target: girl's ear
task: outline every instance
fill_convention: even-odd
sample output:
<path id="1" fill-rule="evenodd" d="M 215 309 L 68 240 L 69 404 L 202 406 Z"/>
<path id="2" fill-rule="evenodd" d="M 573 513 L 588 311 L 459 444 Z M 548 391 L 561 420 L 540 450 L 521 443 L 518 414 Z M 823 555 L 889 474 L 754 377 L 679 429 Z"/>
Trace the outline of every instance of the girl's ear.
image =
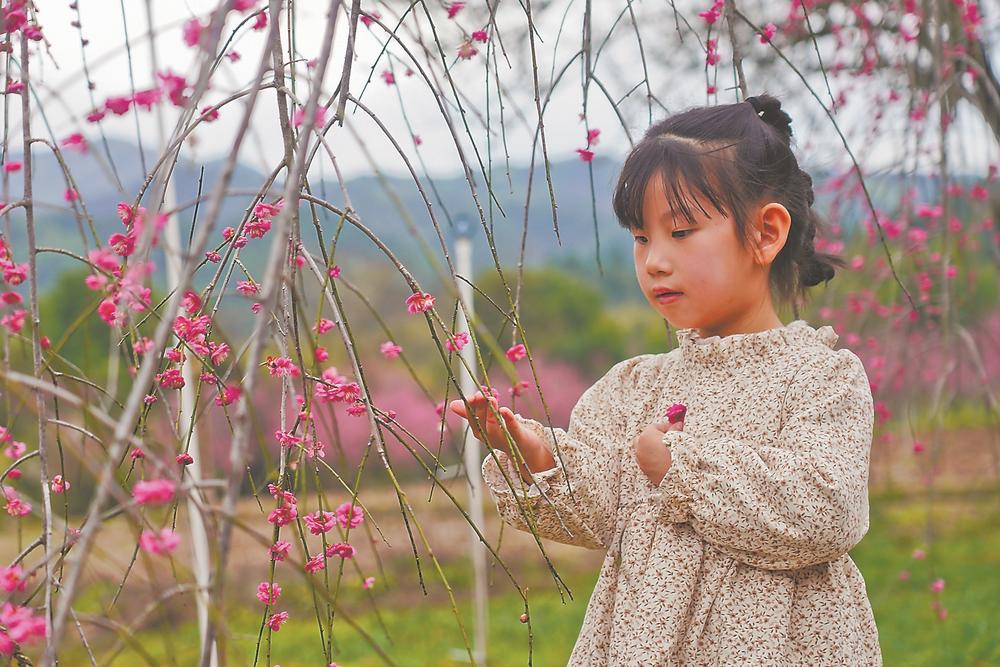
<path id="1" fill-rule="evenodd" d="M 771 202 L 762 206 L 754 223 L 753 235 L 755 242 L 755 257 L 758 263 L 764 266 L 769 266 L 786 243 L 791 221 L 790 215 L 785 207 L 781 203 Z"/>

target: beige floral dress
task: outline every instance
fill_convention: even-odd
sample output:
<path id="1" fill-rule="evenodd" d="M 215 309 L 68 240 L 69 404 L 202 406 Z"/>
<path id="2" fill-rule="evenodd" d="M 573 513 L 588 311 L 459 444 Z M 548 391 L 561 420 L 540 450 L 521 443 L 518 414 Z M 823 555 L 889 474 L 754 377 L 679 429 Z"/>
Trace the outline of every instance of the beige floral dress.
<path id="1" fill-rule="evenodd" d="M 728 665 L 863 666 L 882 665 L 878 635 L 864 579 L 848 554 L 869 528 L 868 475 L 874 416 L 870 385 L 862 363 L 849 349 L 833 350 L 839 337 L 830 325 L 815 329 L 801 319 L 783 327 L 760 332 L 703 338 L 693 329 L 677 330 L 679 346 L 668 353 L 643 355 L 618 363 L 579 398 L 566 431 L 519 417 L 522 424 L 542 435 L 557 458 L 556 468 L 532 475 L 535 482 L 528 489 L 503 451 L 493 450 L 481 469 L 502 521 L 526 531 L 525 514 L 532 516 L 541 537 L 607 552 L 568 665 L 575 667 Z M 659 485 L 654 485 L 638 467 L 630 441 L 678 401 L 688 406 L 683 430 L 663 434 L 674 455 L 672 466 Z"/>

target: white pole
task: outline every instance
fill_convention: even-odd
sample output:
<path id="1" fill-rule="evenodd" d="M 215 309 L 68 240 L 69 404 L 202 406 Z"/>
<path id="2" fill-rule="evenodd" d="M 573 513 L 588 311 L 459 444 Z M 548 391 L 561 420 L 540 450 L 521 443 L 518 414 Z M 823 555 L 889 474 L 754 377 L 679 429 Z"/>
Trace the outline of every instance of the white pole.
<path id="1" fill-rule="evenodd" d="M 475 608 L 474 657 L 477 665 L 486 665 L 486 654 L 488 614 L 487 567 L 486 550 L 475 531 L 470 527 L 471 544 L 470 548 L 474 569 L 474 602 Z M 469 490 L 469 514 L 476 527 L 482 532 L 484 528 L 483 495 L 483 481 L 480 474 L 481 460 L 480 442 L 472 434 L 471 429 L 465 428 L 464 463 Z M 457 273 L 472 282 L 472 248 L 467 220 L 459 219 L 457 223 L 458 231 L 455 247 L 456 267 Z M 463 394 L 471 397 L 478 389 L 478 385 L 466 368 L 475 368 L 476 361 L 475 350 L 469 345 L 460 350 L 464 363 L 460 369 L 460 384 Z M 473 314 L 473 291 L 471 285 L 464 281 L 457 281 L 460 298 L 469 313 Z M 468 331 L 468 324 L 463 310 L 459 307 L 457 321 L 457 331 Z"/>
<path id="2" fill-rule="evenodd" d="M 195 595 L 201 647 L 200 655 L 204 655 L 204 640 L 208 622 L 209 588 L 211 581 L 211 571 L 208 538 L 202 515 L 193 497 L 196 493 L 202 507 L 209 506 L 197 485 L 202 480 L 200 448 L 197 430 L 192 422 L 188 452 L 193 457 L 193 463 L 184 468 L 194 487 L 187 497 L 187 505 L 193 562 L 193 571 L 197 588 Z M 164 230 L 163 246 L 168 278 L 168 289 L 172 289 L 179 283 L 182 266 L 182 249 L 177 214 L 170 214 Z M 186 384 L 181 391 L 181 400 L 178 409 L 178 420 L 182 439 L 186 434 L 185 423 L 196 413 L 194 398 L 197 379 L 189 355 L 185 355 L 181 370 Z M 157 62 L 154 25 L 151 0 L 146 0 L 147 18 L 151 37 L 150 52 L 154 81 Z M 163 207 L 167 210 L 173 209 L 176 199 L 173 178 L 167 182 L 163 195 Z M 159 146 L 161 152 L 167 147 L 162 104 L 157 107 Z M 213 642 L 210 658 L 210 667 L 218 667 L 217 643 Z M 146 224 L 154 224 L 151 219 Z"/>

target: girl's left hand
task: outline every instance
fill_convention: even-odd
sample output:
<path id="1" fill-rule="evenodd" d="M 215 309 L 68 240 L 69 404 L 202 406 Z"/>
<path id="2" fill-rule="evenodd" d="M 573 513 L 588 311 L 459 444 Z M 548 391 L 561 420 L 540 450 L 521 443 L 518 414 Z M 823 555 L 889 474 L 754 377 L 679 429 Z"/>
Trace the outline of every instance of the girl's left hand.
<path id="1" fill-rule="evenodd" d="M 640 469 L 654 485 L 658 486 L 672 465 L 672 458 L 670 450 L 662 441 L 663 434 L 669 431 L 683 430 L 683 420 L 676 423 L 653 423 L 631 442 L 635 452 L 636 460 Z"/>

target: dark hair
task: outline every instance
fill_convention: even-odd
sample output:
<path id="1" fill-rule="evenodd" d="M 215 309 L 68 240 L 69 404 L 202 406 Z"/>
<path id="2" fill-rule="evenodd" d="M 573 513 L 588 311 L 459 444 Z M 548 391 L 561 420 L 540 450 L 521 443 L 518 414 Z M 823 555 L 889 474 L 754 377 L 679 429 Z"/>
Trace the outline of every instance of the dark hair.
<path id="1" fill-rule="evenodd" d="M 720 213 L 734 218 L 738 237 L 746 249 L 750 248 L 751 232 L 748 221 L 755 207 L 771 201 L 782 204 L 790 213 L 791 223 L 785 244 L 771 265 L 770 284 L 780 300 L 796 304 L 808 288 L 834 278 L 834 267 L 843 267 L 845 263 L 839 256 L 815 252 L 814 237 L 824 222 L 812 208 L 814 197 L 811 177 L 800 168 L 791 148 L 791 119 L 777 98 L 765 94 L 734 104 L 691 108 L 653 124 L 626 158 L 615 189 L 613 204 L 620 225 L 629 230 L 643 227 L 642 213 L 645 189 L 650 178 L 659 172 L 670 208 L 695 225 L 688 198 L 692 191 L 700 192 Z M 704 214 L 709 215 L 697 200 L 692 200 Z"/>

